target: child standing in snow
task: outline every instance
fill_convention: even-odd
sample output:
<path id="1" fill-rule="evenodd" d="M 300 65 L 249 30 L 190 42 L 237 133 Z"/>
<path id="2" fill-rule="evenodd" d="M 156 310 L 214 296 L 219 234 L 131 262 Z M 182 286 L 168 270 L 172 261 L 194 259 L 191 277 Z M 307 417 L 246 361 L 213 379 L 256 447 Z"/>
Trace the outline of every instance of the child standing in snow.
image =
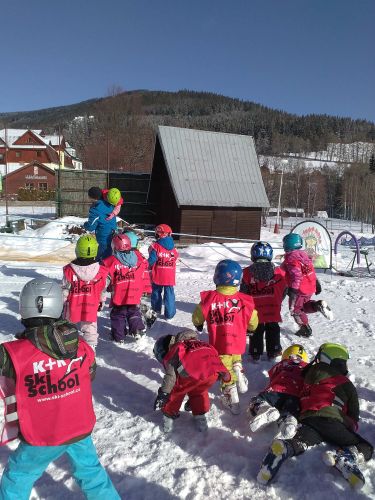
<path id="1" fill-rule="evenodd" d="M 63 283 L 62 285 L 65 305 L 64 310 L 64 318 L 71 322 L 80 324 L 80 329 L 86 342 L 95 350 L 98 342 L 97 319 L 97 311 L 102 309 L 102 305 L 105 300 L 106 282 L 108 271 L 96 261 L 98 249 L 98 244 L 95 238 L 91 235 L 83 235 L 78 239 L 75 250 L 77 258 L 63 268 Z"/>
<path id="2" fill-rule="evenodd" d="M 73 475 L 87 497 L 93 499 L 120 500 L 119 496 L 105 470 L 100 463 L 91 436 L 96 421 L 92 401 L 91 382 L 95 375 L 95 354 L 82 338 L 74 325 L 60 319 L 63 308 L 62 288 L 53 280 L 43 277 L 29 281 L 22 289 L 19 301 L 20 313 L 25 330 L 17 340 L 3 343 L 0 347 L 0 366 L 2 393 L 4 397 L 4 387 L 8 388 L 5 401 L 5 430 L 0 434 L 10 440 L 20 436 L 20 442 L 16 450 L 11 453 L 1 479 L 0 499 L 29 500 L 33 485 L 41 476 L 50 463 L 66 453 L 73 470 Z"/>
<path id="3" fill-rule="evenodd" d="M 227 382 L 222 381 L 222 403 L 234 414 L 240 414 L 240 408 L 237 387 L 237 383 L 239 392 L 243 393 L 247 391 L 247 380 L 243 372 L 242 361 L 242 355 L 246 349 L 246 332 L 255 330 L 258 324 L 258 318 L 252 297 L 238 291 L 242 275 L 242 268 L 237 262 L 230 260 L 223 260 L 218 263 L 215 269 L 214 280 L 217 290 L 201 292 L 201 301 L 193 313 L 192 320 L 197 329 L 201 331 L 206 321 L 209 337 L 209 342 L 217 350 L 224 365 L 231 374 L 231 381 Z"/>
<path id="4" fill-rule="evenodd" d="M 300 405 L 300 399 L 304 382 L 302 369 L 308 364 L 308 357 L 302 345 L 294 344 L 286 349 L 282 355 L 282 360 L 269 370 L 269 383 L 265 389 L 259 394 L 251 399 L 248 411 L 250 418 L 250 428 L 254 433 L 273 422 L 278 421 L 279 427 L 279 432 L 278 436 L 286 439 L 294 437 L 297 427 L 297 421 Z"/>
<path id="5" fill-rule="evenodd" d="M 174 421 L 179 415 L 179 411 L 185 396 L 189 396 L 189 406 L 192 412 L 196 428 L 201 432 L 208 431 L 206 415 L 210 407 L 208 390 L 217 380 L 219 376 L 228 381 L 230 380 L 230 374 L 221 361 L 215 348 L 208 344 L 197 339 L 197 334 L 194 330 L 184 329 L 175 336 L 166 335 L 159 338 L 156 342 L 154 348 L 154 354 L 158 361 L 164 365 L 166 372 L 154 404 L 154 410 L 161 409 L 163 414 L 163 428 L 164 432 L 172 431 Z"/>
<path id="6" fill-rule="evenodd" d="M 285 272 L 278 268 L 276 268 L 272 262 L 273 252 L 272 246 L 266 242 L 259 241 L 251 246 L 251 259 L 253 264 L 244 269 L 243 276 L 240 288 L 241 292 L 249 294 L 253 297 L 259 320 L 258 326 L 254 332 L 250 334 L 250 338 L 249 353 L 254 361 L 258 361 L 263 353 L 264 343 L 263 337 L 265 336 L 267 354 L 269 359 L 273 359 L 281 354 L 280 333 L 281 311 L 281 307 L 286 287 Z"/>
<path id="7" fill-rule="evenodd" d="M 311 299 L 312 294 L 319 294 L 322 290 L 319 282 L 316 278 L 315 270 L 312 261 L 306 252 L 302 248 L 303 244 L 301 236 L 295 233 L 290 233 L 283 238 L 283 247 L 286 253 L 280 269 L 285 270 L 288 287 L 289 303 L 289 309 L 294 319 L 300 328 L 295 334 L 304 337 L 308 337 L 312 335 L 312 331 L 309 323 L 307 314 L 311 313 L 320 312 L 329 320 L 333 320 L 333 314 L 330 308 L 325 301 L 321 300 L 315 301 Z"/>
<path id="8" fill-rule="evenodd" d="M 164 301 L 164 313 L 165 319 L 170 319 L 174 317 L 176 312 L 174 286 L 176 278 L 176 267 L 177 259 L 179 254 L 175 248 L 173 238 L 171 237 L 172 229 L 166 224 L 161 224 L 156 227 L 155 232 L 156 242 L 149 247 L 149 256 L 148 263 L 152 269 L 151 274 L 152 284 L 151 307 L 157 314 L 161 314 L 162 304 Z M 164 290 L 164 297 L 161 296 Z"/>
<path id="9" fill-rule="evenodd" d="M 112 309 L 110 314 L 111 324 L 111 335 L 113 340 L 118 343 L 124 343 L 125 337 L 127 333 L 136 338 L 143 336 L 145 332 L 145 326 L 142 320 L 139 304 L 144 290 L 143 275 L 145 265 L 144 261 L 140 260 L 131 248 L 131 243 L 129 238 L 124 234 L 116 234 L 113 238 L 112 243 L 113 255 L 104 259 L 103 264 L 108 269 L 110 284 Z"/>
<path id="10" fill-rule="evenodd" d="M 300 426 L 292 439 L 278 439 L 273 442 L 269 451 L 263 461 L 258 477 L 259 482 L 266 484 L 275 476 L 283 462 L 288 458 L 301 455 L 310 447 L 321 443 L 326 442 L 338 448 L 336 452 L 328 451 L 324 454 L 323 459 L 327 465 L 334 466 L 354 488 L 361 488 L 364 484 L 365 480 L 358 466 L 361 462 L 370 460 L 373 453 L 373 446 L 357 433 L 359 416 L 359 405 L 357 392 L 354 386 L 347 376 L 348 372 L 347 363 L 349 356 L 347 348 L 343 345 L 331 343 L 321 345 L 317 354 L 312 362 L 304 370 L 304 383 L 301 401 Z"/>

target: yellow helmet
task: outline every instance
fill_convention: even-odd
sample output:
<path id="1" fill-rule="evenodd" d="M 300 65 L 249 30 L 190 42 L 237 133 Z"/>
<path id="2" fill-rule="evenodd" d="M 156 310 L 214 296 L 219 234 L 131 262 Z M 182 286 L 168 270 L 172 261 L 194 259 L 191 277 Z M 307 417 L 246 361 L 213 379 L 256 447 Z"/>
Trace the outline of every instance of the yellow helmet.
<path id="1" fill-rule="evenodd" d="M 298 357 L 302 359 L 304 362 L 308 363 L 309 361 L 307 354 L 303 346 L 299 344 L 294 344 L 285 349 L 282 355 L 282 360 L 288 359 L 292 356 Z"/>

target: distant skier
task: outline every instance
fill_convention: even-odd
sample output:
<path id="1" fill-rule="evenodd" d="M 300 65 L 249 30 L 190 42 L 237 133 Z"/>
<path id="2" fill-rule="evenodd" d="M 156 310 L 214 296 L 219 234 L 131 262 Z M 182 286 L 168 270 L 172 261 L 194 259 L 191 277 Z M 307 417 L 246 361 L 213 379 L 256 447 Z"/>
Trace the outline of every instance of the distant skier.
<path id="1" fill-rule="evenodd" d="M 230 374 L 221 361 L 215 348 L 208 344 L 197 339 L 197 333 L 189 328 L 181 331 L 176 335 L 164 335 L 157 340 L 154 347 L 154 353 L 157 360 L 164 365 L 166 372 L 154 404 L 154 410 L 161 409 L 163 416 L 163 432 L 172 432 L 174 420 L 179 417 L 179 411 L 185 396 L 189 397 L 188 404 L 184 407 L 192 412 L 197 430 L 204 432 L 208 430 L 206 415 L 210 407 L 208 390 L 217 380 L 219 376 L 226 381 L 230 381 Z"/>
<path id="2" fill-rule="evenodd" d="M 19 302 L 20 313 L 25 330 L 15 341 L 6 342 L 0 345 L 1 394 L 4 399 L 6 418 L 2 438 L 8 441 L 19 436 L 20 443 L 15 451 L 11 453 L 1 479 L 0 498 L 4 500 L 28 500 L 33 486 L 51 462 L 66 454 L 72 467 L 73 475 L 88 499 L 120 500 L 119 496 L 106 472 L 99 462 L 91 436 L 96 421 L 92 401 L 91 382 L 95 375 L 95 353 L 80 336 L 76 326 L 60 319 L 63 308 L 63 299 L 61 287 L 55 281 L 48 278 L 40 277 L 27 282 L 21 292 Z"/>
<path id="3" fill-rule="evenodd" d="M 98 342 L 97 319 L 98 310 L 101 310 L 106 297 L 106 283 L 108 274 L 108 270 L 97 262 L 96 259 L 98 248 L 98 244 L 94 236 L 86 234 L 81 236 L 77 242 L 75 250 L 77 258 L 63 268 L 63 283 L 62 285 L 64 297 L 64 318 L 74 323 L 78 323 L 84 338 L 89 345 L 95 350 Z"/>
<path id="4" fill-rule="evenodd" d="M 303 374 L 302 370 L 307 364 L 308 358 L 303 346 L 297 344 L 293 344 L 284 350 L 281 361 L 272 367 L 269 371 L 269 382 L 266 388 L 257 395 L 251 399 L 248 411 L 250 418 L 250 428 L 252 432 L 256 432 L 273 422 L 277 422 L 279 426 L 279 432 L 277 436 L 285 439 L 292 438 L 295 434 L 298 423 L 297 419 L 300 411 L 300 400 L 304 383 Z"/>
<path id="5" fill-rule="evenodd" d="M 317 354 L 312 362 L 305 368 L 303 394 L 300 401 L 301 407 L 300 420 L 301 424 L 293 438 L 285 440 L 281 439 L 274 440 L 268 453 L 264 459 L 258 477 L 258 481 L 263 484 L 267 484 L 275 476 L 283 462 L 288 458 L 301 455 L 311 446 L 326 442 L 338 448 L 336 452 L 325 452 L 323 459 L 327 465 L 334 466 L 354 488 L 360 488 L 364 485 L 365 480 L 359 468 L 360 463 L 371 459 L 374 447 L 357 433 L 359 416 L 359 405 L 357 392 L 354 386 L 347 376 L 348 372 L 347 365 L 349 354 L 345 346 L 333 343 L 326 343 L 321 345 Z"/>
<path id="6" fill-rule="evenodd" d="M 285 271 L 288 286 L 289 304 L 289 309 L 294 319 L 300 328 L 295 334 L 304 337 L 308 337 L 312 335 L 312 330 L 309 323 L 307 314 L 320 312 L 329 320 L 333 320 L 333 312 L 324 300 L 311 300 L 312 294 L 321 294 L 321 286 L 319 282 L 316 278 L 316 273 L 312 261 L 306 252 L 302 248 L 303 244 L 301 236 L 295 233 L 289 233 L 283 239 L 283 246 L 285 253 L 284 261 L 281 265 L 281 269 Z"/>
<path id="7" fill-rule="evenodd" d="M 238 291 L 242 275 L 242 268 L 237 262 L 227 259 L 219 262 L 216 267 L 213 279 L 216 286 L 216 290 L 205 291 L 201 292 L 201 300 L 193 312 L 192 319 L 194 326 L 201 331 L 206 321 L 209 338 L 209 342 L 218 352 L 223 363 L 232 376 L 230 382 L 222 381 L 221 388 L 222 393 L 221 400 L 224 406 L 234 414 L 240 414 L 240 408 L 238 392 L 243 393 L 247 392 L 248 382 L 243 372 L 242 355 L 246 349 L 246 332 L 255 330 L 258 324 L 258 318 L 252 297 Z"/>
<path id="8" fill-rule="evenodd" d="M 171 319 L 176 315 L 175 295 L 174 288 L 176 281 L 176 268 L 177 260 L 179 255 L 175 247 L 172 236 L 172 229 L 166 224 L 159 224 L 155 229 L 156 242 L 149 247 L 149 256 L 148 261 L 151 268 L 152 287 L 151 302 L 152 309 L 158 314 L 161 314 L 162 304 L 164 301 L 164 313 L 165 319 Z"/>
<path id="9" fill-rule="evenodd" d="M 241 292 L 249 294 L 253 297 L 256 309 L 258 313 L 259 323 L 255 331 L 250 334 L 250 338 L 249 353 L 254 361 L 258 361 L 263 353 L 264 345 L 263 337 L 265 336 L 266 350 L 269 359 L 273 359 L 281 354 L 281 348 L 280 337 L 281 307 L 285 292 L 287 287 L 285 277 L 285 272 L 278 268 L 276 268 L 272 262 L 273 252 L 272 246 L 267 242 L 259 241 L 252 245 L 250 253 L 253 264 L 244 269 L 243 276 L 240 288 Z"/>

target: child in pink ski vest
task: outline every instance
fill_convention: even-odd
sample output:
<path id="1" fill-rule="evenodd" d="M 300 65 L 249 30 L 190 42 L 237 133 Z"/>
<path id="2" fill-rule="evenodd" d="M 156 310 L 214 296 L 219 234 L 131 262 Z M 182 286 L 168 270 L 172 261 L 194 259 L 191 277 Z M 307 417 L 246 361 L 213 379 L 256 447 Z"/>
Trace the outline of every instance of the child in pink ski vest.
<path id="1" fill-rule="evenodd" d="M 242 270 L 239 264 L 231 260 L 223 260 L 217 264 L 214 276 L 214 282 L 216 286 L 216 290 L 201 292 L 201 301 L 193 313 L 192 320 L 197 329 L 201 331 L 206 321 L 209 338 L 209 343 L 215 347 L 224 365 L 231 374 L 231 382 L 222 382 L 221 388 L 222 392 L 222 403 L 234 414 L 238 414 L 240 410 L 238 392 L 243 393 L 247 391 L 247 379 L 243 373 L 242 356 L 246 349 L 246 342 L 247 330 L 251 331 L 255 330 L 258 324 L 258 318 L 252 297 L 238 291 L 242 275 Z"/>
<path id="2" fill-rule="evenodd" d="M 316 275 L 313 263 L 306 251 L 302 250 L 303 242 L 301 236 L 296 233 L 289 233 L 283 239 L 283 247 L 286 253 L 281 268 L 286 274 L 286 278 L 288 286 L 289 304 L 289 309 L 294 319 L 300 328 L 295 334 L 303 337 L 310 337 L 312 333 L 307 314 L 320 312 L 329 320 L 333 320 L 333 312 L 324 300 L 311 300 L 311 295 L 321 293 L 321 287 Z"/>
<path id="3" fill-rule="evenodd" d="M 164 432 L 172 431 L 174 419 L 178 418 L 181 405 L 185 396 L 188 396 L 189 411 L 192 411 L 196 428 L 202 432 L 208 431 L 206 416 L 210 406 L 208 390 L 217 380 L 219 376 L 226 381 L 230 381 L 230 374 L 221 361 L 215 348 L 208 344 L 197 339 L 197 333 L 192 330 L 186 329 L 175 335 L 164 335 L 157 340 L 154 347 L 154 353 L 159 362 L 164 365 L 166 373 L 154 404 L 154 409 L 161 409 L 163 414 L 163 428 Z"/>
<path id="4" fill-rule="evenodd" d="M 106 268 L 99 264 L 96 260 L 98 249 L 98 244 L 94 236 L 90 235 L 82 235 L 77 242 L 75 252 L 77 258 L 63 268 L 63 289 L 65 305 L 64 310 L 64 318 L 74 323 L 78 323 L 84 338 L 89 345 L 95 350 L 98 342 L 97 319 L 97 314 L 105 301 L 106 283 L 108 272 Z"/>
<path id="5" fill-rule="evenodd" d="M 113 255 L 103 260 L 102 264 L 107 268 L 110 282 L 111 300 L 110 306 L 112 307 L 110 315 L 111 323 L 111 335 L 113 340 L 118 343 L 123 343 L 127 333 L 136 338 L 143 336 L 145 332 L 145 326 L 142 319 L 140 308 L 140 304 L 144 289 L 143 273 L 148 263 L 138 257 L 132 249 L 129 237 L 124 234 L 116 234 L 112 240 L 112 245 Z"/>
<path id="6" fill-rule="evenodd" d="M 266 388 L 256 396 L 251 399 L 248 411 L 250 418 L 250 427 L 251 431 L 255 432 L 263 428 L 273 422 L 278 422 L 279 426 L 279 432 L 278 437 L 288 439 L 294 436 L 298 424 L 297 420 L 300 408 L 300 400 L 304 384 L 303 369 L 308 364 L 308 357 L 304 348 L 298 344 L 294 344 L 283 351 L 282 360 L 271 368 L 268 373 L 269 377 L 269 382 Z"/>
<path id="7" fill-rule="evenodd" d="M 5 406 L 6 418 L 5 428 L 2 433 L 2 444 L 18 437 L 20 441 L 16 450 L 11 453 L 1 479 L 0 499 L 28 500 L 34 483 L 38 480 L 51 462 L 66 454 L 72 467 L 74 477 L 87 498 L 119 500 L 119 496 L 106 472 L 99 461 L 91 436 L 96 421 L 92 401 L 91 382 L 95 376 L 95 355 L 92 349 L 82 338 L 74 325 L 61 318 L 63 307 L 62 289 L 57 282 L 45 277 L 40 277 L 27 282 L 20 294 L 20 313 L 25 330 L 22 334 L 17 335 L 18 339 L 0 344 L 0 387 Z M 51 492 L 51 497 L 58 498 L 58 492 Z M 9 391 L 13 382 L 13 394 Z"/>
<path id="8" fill-rule="evenodd" d="M 174 317 L 176 313 L 174 286 L 176 282 L 176 266 L 179 253 L 175 248 L 172 236 L 172 229 L 166 224 L 159 224 L 155 230 L 156 242 L 149 247 L 149 257 L 148 262 L 151 268 L 152 289 L 151 300 L 151 304 L 152 308 L 157 314 L 161 313 L 162 305 L 164 301 L 164 313 L 165 319 L 170 319 Z"/>

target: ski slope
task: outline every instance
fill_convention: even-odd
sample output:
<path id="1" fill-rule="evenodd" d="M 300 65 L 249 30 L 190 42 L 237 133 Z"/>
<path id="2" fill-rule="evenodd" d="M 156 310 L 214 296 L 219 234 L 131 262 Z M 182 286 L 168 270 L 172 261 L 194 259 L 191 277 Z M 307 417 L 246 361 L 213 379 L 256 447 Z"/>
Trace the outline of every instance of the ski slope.
<path id="1" fill-rule="evenodd" d="M 367 483 L 360 493 L 353 492 L 340 475 L 326 466 L 320 459 L 325 446 L 314 447 L 300 457 L 289 460 L 282 468 L 274 483 L 265 489 L 255 482 L 261 461 L 275 432 L 275 427 L 251 435 L 245 411 L 249 399 L 265 386 L 268 369 L 273 365 L 266 359 L 255 365 L 244 355 L 244 368 L 250 382 L 248 394 L 240 395 L 242 410 L 240 416 L 233 416 L 221 408 L 218 398 L 219 388 L 216 384 L 210 394 L 212 406 L 208 415 L 209 433 L 200 435 L 193 426 L 191 414 L 182 411 L 171 435 L 164 435 L 160 429 L 161 413 L 153 411 L 153 402 L 162 378 L 162 368 L 152 355 L 154 341 L 161 335 L 177 332 L 184 327 L 191 327 L 191 314 L 199 298 L 199 291 L 213 288 L 212 276 L 216 263 L 223 258 L 235 258 L 243 267 L 249 264 L 249 243 L 224 244 L 209 243 L 202 245 L 193 245 L 182 250 L 178 268 L 176 292 L 178 312 L 173 320 L 158 319 L 146 338 L 117 346 L 109 340 L 110 326 L 108 307 L 100 313 L 99 322 L 100 341 L 97 350 L 98 371 L 93 386 L 94 401 L 97 421 L 93 436 L 100 457 L 122 498 L 129 500 L 170 500 L 175 499 L 198 500 L 257 499 L 342 499 L 375 498 L 375 460 L 362 467 Z M 319 273 L 323 291 L 320 297 L 326 299 L 335 313 L 335 321 L 329 322 L 319 314 L 310 316 L 314 336 L 303 343 L 311 357 L 322 342 L 329 341 L 345 343 L 349 347 L 351 356 L 349 363 L 351 380 L 358 386 L 361 410 L 360 433 L 374 444 L 375 440 L 375 278 L 356 279 Z M 55 255 L 66 247 L 67 241 L 37 240 L 31 241 L 25 237 L 21 246 L 25 260 L 9 261 L 12 251 L 12 243 L 0 238 L 0 296 L 0 341 L 10 340 L 22 328 L 18 318 L 18 299 L 21 288 L 28 280 L 43 275 L 60 280 L 62 276 L 62 264 L 56 262 Z M 71 476 L 67 460 L 63 458 L 49 466 L 45 474 L 36 482 L 31 499 L 84 499 Z M 289 314 L 285 302 L 283 306 L 282 347 L 302 340 L 293 334 L 297 328 Z M 44 236 L 55 238 L 63 237 L 60 224 L 52 223 L 44 231 Z M 264 231 L 261 237 L 280 249 L 282 236 Z M 15 443 L 0 449 L 0 467 L 2 471 L 11 450 L 17 447 Z M 33 262 L 37 244 L 38 253 L 48 255 L 45 262 Z M 74 246 L 66 254 L 67 263 Z"/>

